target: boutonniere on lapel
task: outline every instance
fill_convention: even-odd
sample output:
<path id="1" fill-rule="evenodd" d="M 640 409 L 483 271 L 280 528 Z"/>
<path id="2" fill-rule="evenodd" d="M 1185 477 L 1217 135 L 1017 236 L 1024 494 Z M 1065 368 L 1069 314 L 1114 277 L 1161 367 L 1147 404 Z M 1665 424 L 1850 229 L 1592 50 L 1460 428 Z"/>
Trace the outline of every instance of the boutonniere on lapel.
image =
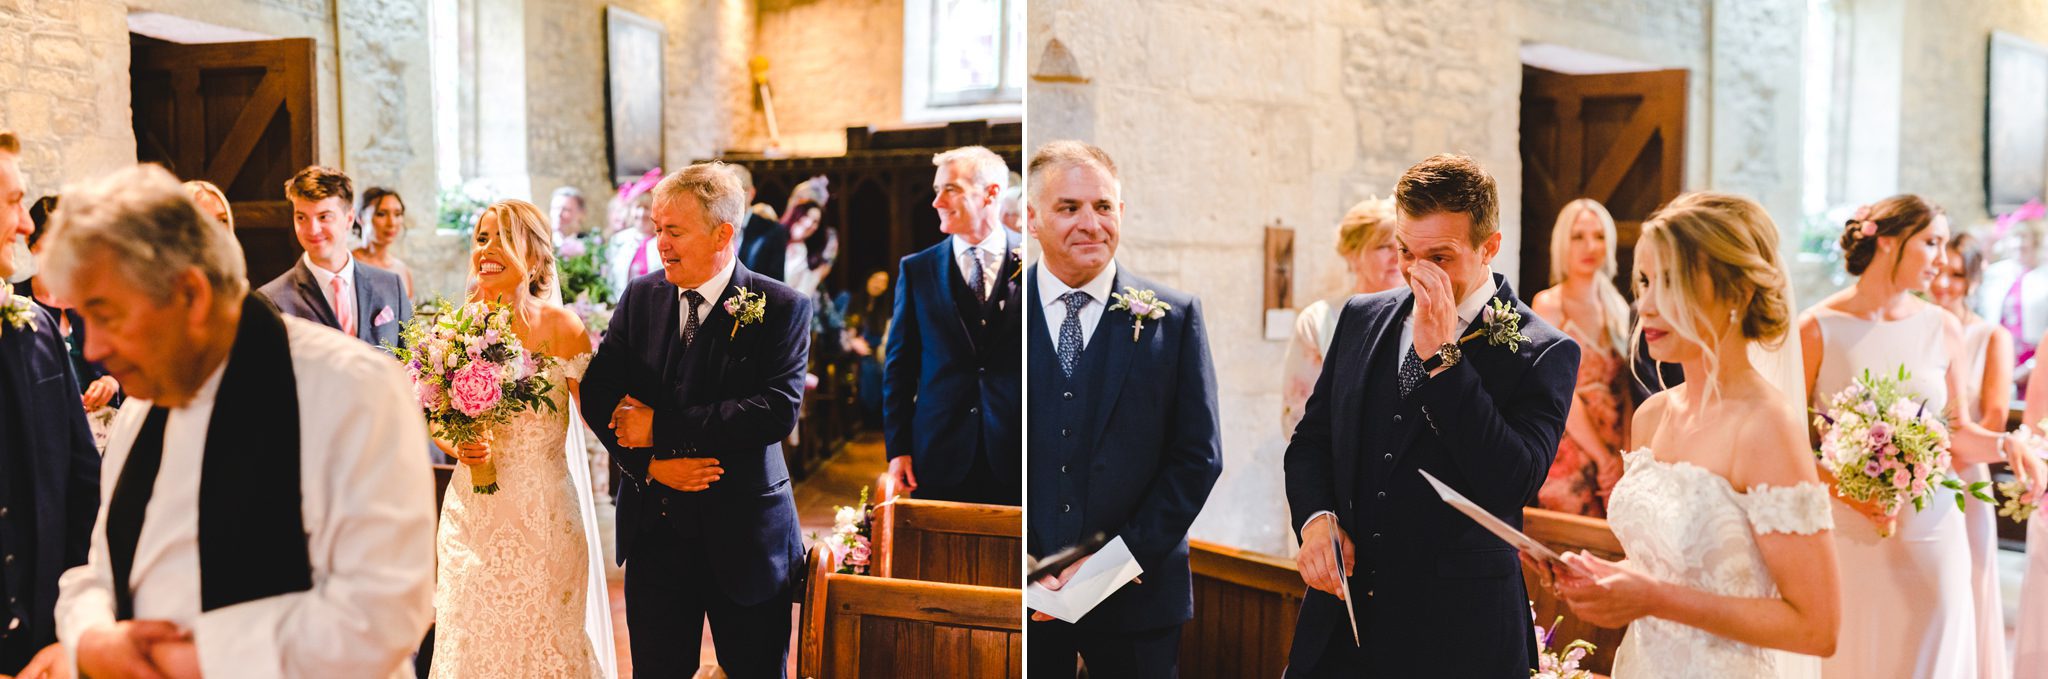
<path id="1" fill-rule="evenodd" d="M 1116 304 L 1108 308 L 1112 311 L 1128 311 L 1134 318 L 1132 341 L 1137 342 L 1146 320 L 1157 320 L 1163 318 L 1172 308 L 1170 304 L 1160 301 L 1153 290 L 1138 290 L 1134 288 L 1126 287 L 1126 293 L 1111 293 L 1112 299 L 1116 300 Z"/>
<path id="2" fill-rule="evenodd" d="M 1518 350 L 1519 343 L 1532 341 L 1518 330 L 1522 317 L 1513 307 L 1502 299 L 1496 298 L 1491 301 L 1481 314 L 1482 327 L 1459 339 L 1460 344 L 1485 335 L 1491 346 L 1507 345 L 1511 351 Z"/>
<path id="3" fill-rule="evenodd" d="M 1019 264 L 1013 270 L 1010 280 L 1014 282 L 1020 278 L 1023 267 L 1022 265 L 1024 252 L 1024 248 L 1021 246 L 1010 249 L 1009 254 L 1009 259 Z"/>
<path id="4" fill-rule="evenodd" d="M 743 326 L 760 322 L 765 317 L 765 296 L 761 293 L 752 292 L 741 286 L 736 295 L 727 299 L 723 304 L 724 310 L 735 318 L 735 322 L 728 339 L 736 337 L 737 330 Z"/>
<path id="5" fill-rule="evenodd" d="M 28 297 L 13 294 L 11 285 L 0 284 L 0 301 L 4 301 L 4 305 L 0 305 L 0 325 L 0 334 L 4 334 L 5 330 L 25 330 L 33 332 L 36 328 L 36 315 L 33 303 Z"/>

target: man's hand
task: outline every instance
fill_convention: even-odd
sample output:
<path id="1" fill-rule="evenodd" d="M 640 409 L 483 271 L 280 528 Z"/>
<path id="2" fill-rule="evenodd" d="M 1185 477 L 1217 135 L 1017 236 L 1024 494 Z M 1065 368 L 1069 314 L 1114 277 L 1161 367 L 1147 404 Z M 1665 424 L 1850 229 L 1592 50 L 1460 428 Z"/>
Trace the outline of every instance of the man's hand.
<path id="1" fill-rule="evenodd" d="M 629 448 L 646 448 L 652 446 L 651 426 L 654 413 L 653 409 L 631 396 L 627 396 L 615 407 L 608 426 L 613 429 L 620 445 Z"/>
<path id="2" fill-rule="evenodd" d="M 687 492 L 696 492 L 705 490 L 722 476 L 723 470 L 717 458 L 678 458 L 665 460 L 656 459 L 650 462 L 648 473 L 657 482 L 676 490 Z"/>
<path id="3" fill-rule="evenodd" d="M 915 491 L 918 485 L 913 469 L 913 457 L 907 454 L 889 459 L 887 475 L 893 479 L 897 487 L 897 492 L 904 493 Z"/>
<path id="4" fill-rule="evenodd" d="M 53 643 L 40 650 L 20 673 L 16 675 L 17 679 L 70 679 L 72 675 L 72 668 L 62 645 Z"/>
<path id="5" fill-rule="evenodd" d="M 169 679 L 152 664 L 150 657 L 152 646 L 166 642 L 189 641 L 189 637 L 172 623 L 160 620 L 130 620 L 91 628 L 81 635 L 77 654 L 79 669 L 82 674 L 99 679 L 135 678 L 140 679 Z"/>
<path id="6" fill-rule="evenodd" d="M 199 658 L 194 641 L 186 640 L 159 642 L 150 648 L 149 658 L 158 670 L 168 679 L 202 679 Z"/>
<path id="7" fill-rule="evenodd" d="M 1054 591 L 1060 590 L 1078 571 L 1083 563 L 1087 562 L 1094 555 L 1090 554 L 1075 561 L 1065 568 L 1056 576 L 1048 576 L 1040 579 L 1037 584 Z M 1031 620 L 1040 622 L 1053 621 L 1054 617 L 1042 612 L 1032 611 Z"/>
<path id="8" fill-rule="evenodd" d="M 1336 552 L 1331 543 L 1331 532 L 1334 531 L 1342 550 L 1342 576 L 1350 576 L 1356 563 L 1353 543 L 1338 525 L 1335 515 L 1325 514 L 1312 519 L 1302 530 L 1302 544 L 1297 556 L 1297 565 L 1305 583 L 1311 588 L 1328 593 L 1341 599 L 1348 597 L 1348 592 L 1344 592 L 1340 578 Z"/>
<path id="9" fill-rule="evenodd" d="M 117 380 L 110 375 L 100 377 L 88 385 L 81 396 L 84 409 L 89 412 L 95 411 L 106 406 L 119 390 L 119 385 Z"/>
<path id="10" fill-rule="evenodd" d="M 1414 350 L 1418 356 L 1425 360 L 1437 354 L 1443 344 L 1455 342 L 1458 331 L 1456 303 L 1451 278 L 1434 263 L 1426 260 L 1415 262 L 1409 270 L 1414 298 L 1414 308 L 1412 313 Z"/>

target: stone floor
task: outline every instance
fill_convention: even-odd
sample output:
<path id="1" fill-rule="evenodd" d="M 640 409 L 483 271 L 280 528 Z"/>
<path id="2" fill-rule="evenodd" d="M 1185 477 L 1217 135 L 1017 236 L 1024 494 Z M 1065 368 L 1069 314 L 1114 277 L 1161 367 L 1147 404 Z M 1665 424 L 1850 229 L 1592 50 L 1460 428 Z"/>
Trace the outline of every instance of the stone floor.
<path id="1" fill-rule="evenodd" d="M 879 434 L 869 433 L 851 443 L 837 456 L 796 485 L 794 493 L 800 523 L 808 545 L 810 535 L 827 533 L 832 529 L 835 505 L 850 505 L 857 501 L 862 487 L 871 484 L 887 467 Z M 610 583 L 610 597 L 618 658 L 619 678 L 626 679 L 633 677 L 622 581 L 615 580 Z M 715 670 L 716 657 L 708 624 L 701 642 L 703 667 L 696 676 L 702 678 L 716 678 L 725 676 Z M 790 645 L 790 673 L 794 675 L 796 640 L 794 621 Z M 791 614 L 794 620 L 797 614 L 794 606 Z"/>

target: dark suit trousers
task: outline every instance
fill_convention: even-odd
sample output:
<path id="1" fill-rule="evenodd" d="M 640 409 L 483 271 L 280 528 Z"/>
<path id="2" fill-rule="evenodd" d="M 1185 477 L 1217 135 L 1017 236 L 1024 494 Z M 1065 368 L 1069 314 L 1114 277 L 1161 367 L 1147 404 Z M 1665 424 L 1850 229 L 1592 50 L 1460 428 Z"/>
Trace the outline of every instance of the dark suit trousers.
<path id="1" fill-rule="evenodd" d="M 688 543 L 664 523 L 644 524 L 635 538 L 625 569 L 625 588 L 631 655 L 636 675 L 655 677 L 689 677 L 699 668 L 703 624 L 708 617 L 720 667 L 733 679 L 764 679 L 785 677 L 792 620 L 792 599 L 789 590 L 754 606 L 739 606 L 723 593 L 708 560 L 715 555 L 701 543 Z"/>
<path id="2" fill-rule="evenodd" d="M 1045 622 L 1028 622 L 1028 645 L 1029 679 L 1070 679 L 1076 676 L 1076 657 L 1086 664 L 1090 679 L 1172 679 L 1177 677 L 1177 663 L 1182 625 L 1176 625 L 1127 633 L 1115 632 L 1057 621 Z"/>
<path id="3" fill-rule="evenodd" d="M 1367 675 L 1366 651 L 1355 645 L 1347 624 L 1327 631 L 1329 637 L 1320 658 L 1310 667 L 1287 666 L 1284 675 L 1285 679 L 1347 679 Z M 1297 630 L 1297 634 L 1315 633 L 1309 630 Z"/>
<path id="4" fill-rule="evenodd" d="M 1003 484 L 999 482 L 984 450 L 977 446 L 970 469 L 959 484 L 944 486 L 922 483 L 912 495 L 918 499 L 1020 506 L 1022 488 L 1016 483 Z"/>

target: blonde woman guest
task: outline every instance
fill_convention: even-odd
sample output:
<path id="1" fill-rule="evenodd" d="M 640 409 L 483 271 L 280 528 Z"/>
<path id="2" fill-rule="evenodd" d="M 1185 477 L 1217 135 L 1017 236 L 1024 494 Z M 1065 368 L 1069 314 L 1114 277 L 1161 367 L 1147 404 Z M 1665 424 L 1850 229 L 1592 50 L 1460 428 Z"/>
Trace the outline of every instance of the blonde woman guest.
<path id="1" fill-rule="evenodd" d="M 213 218 L 216 222 L 230 231 L 234 231 L 234 219 L 227 200 L 223 192 L 217 185 L 205 180 L 193 180 L 184 182 L 182 186 L 203 214 Z"/>
<path id="2" fill-rule="evenodd" d="M 1393 237 L 1396 218 L 1392 198 L 1370 198 L 1351 206 L 1338 225 L 1337 254 L 1345 261 L 1350 283 L 1342 294 L 1310 303 L 1296 317 L 1294 338 L 1288 345 L 1283 362 L 1283 436 L 1291 436 L 1302 416 L 1303 407 L 1315 386 L 1345 301 L 1354 295 L 1374 293 L 1405 286 Z"/>
<path id="3" fill-rule="evenodd" d="M 2038 492 L 2042 464 L 2017 440 L 1987 429 L 1965 416 L 1964 374 L 1968 361 L 1961 323 L 1953 316 L 1911 293 L 1926 291 L 1940 272 L 1951 227 L 1940 209 L 1917 195 L 1893 196 L 1859 209 L 1846 225 L 1840 240 L 1847 270 L 1857 281 L 1803 313 L 1799 327 L 1809 399 L 1818 408 L 1867 370 L 1880 374 L 1910 372 L 1902 387 L 1949 416 L 1953 461 L 1958 467 L 2012 460 L 2015 474 Z M 1937 488 L 1924 511 L 1903 511 L 1889 516 L 1874 504 L 1834 497 L 1835 543 L 1842 562 L 1843 624 L 1837 653 L 1823 663 L 1823 676 L 1833 679 L 1885 676 L 1929 679 L 1979 676 L 1976 605 L 1970 582 L 1971 567 L 1967 531 L 1949 491 Z"/>
<path id="4" fill-rule="evenodd" d="M 1640 331 L 1654 360 L 1682 365 L 1684 384 L 1650 396 L 1636 413 L 1626 473 L 1614 487 L 1609 523 L 1629 558 L 1620 564 L 1577 552 L 1564 557 L 1592 578 L 1531 561 L 1541 581 L 1552 582 L 1577 615 L 1596 626 L 1629 628 L 1614 657 L 1615 679 L 1800 678 L 1814 677 L 1821 657 L 1834 652 L 1842 608 L 1828 491 L 1819 479 L 1804 437 L 1800 375 L 1795 360 L 1777 360 L 1789 334 L 1793 309 L 1786 272 L 1777 255 L 1779 230 L 1759 204 L 1747 198 L 1714 192 L 1683 195 L 1645 221 L 1634 267 Z"/>
<path id="5" fill-rule="evenodd" d="M 1964 402 L 1959 408 L 1963 415 L 1989 430 L 2004 431 L 2013 390 L 2013 340 L 2006 329 L 1974 312 L 1971 304 L 1983 274 L 1985 256 L 1980 242 L 1969 234 L 1960 234 L 1950 241 L 1939 273 L 1929 288 L 1930 299 L 1961 321 L 1965 361 L 1962 372 Z M 1986 503 L 1971 502 L 1965 509 L 1964 523 L 1968 534 L 1972 566 L 1970 579 L 1976 602 L 1979 677 L 1995 679 L 2011 676 L 2007 658 L 1997 556 L 1996 507 Z M 1966 482 L 1992 481 L 1988 464 L 1961 466 L 1956 472 Z"/>
<path id="6" fill-rule="evenodd" d="M 1589 198 L 1569 202 L 1558 215 L 1551 239 L 1551 287 L 1535 294 L 1531 310 L 1572 337 L 1583 348 L 1577 384 L 1559 451 L 1537 496 L 1541 508 L 1595 517 L 1605 516 L 1607 497 L 1623 471 L 1619 451 L 1631 408 L 1627 358 L 1622 354 L 1627 346 L 1628 303 L 1615 286 L 1617 233 L 1614 220 L 1602 204 Z"/>
<path id="7" fill-rule="evenodd" d="M 393 272 L 401 276 L 408 299 L 412 297 L 413 281 L 409 268 L 392 253 L 404 230 L 406 209 L 402 199 L 394 190 L 380 186 L 368 188 L 363 194 L 357 223 L 369 225 L 368 233 L 362 238 L 363 245 L 352 252 L 358 260 Z"/>

